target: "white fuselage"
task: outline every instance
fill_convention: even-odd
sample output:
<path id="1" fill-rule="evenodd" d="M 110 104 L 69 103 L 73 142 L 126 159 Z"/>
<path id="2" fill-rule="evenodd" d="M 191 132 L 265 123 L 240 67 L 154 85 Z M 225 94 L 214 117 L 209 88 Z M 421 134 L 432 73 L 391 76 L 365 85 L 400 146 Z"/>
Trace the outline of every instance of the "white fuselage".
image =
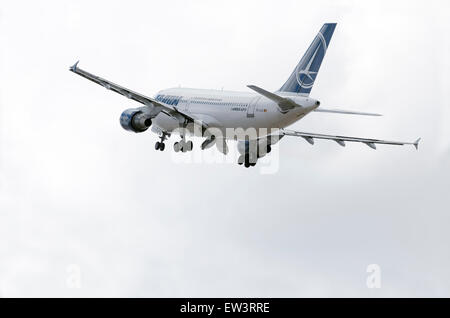
<path id="1" fill-rule="evenodd" d="M 231 128 L 235 129 L 240 128 L 244 129 L 255 128 L 258 134 L 265 129 L 277 129 L 286 127 L 301 119 L 308 113 L 317 107 L 317 100 L 297 94 L 287 93 L 279 93 L 280 96 L 287 97 L 303 107 L 295 108 L 285 113 L 281 112 L 277 104 L 273 101 L 261 95 L 249 92 L 240 92 L 200 89 L 173 88 L 160 91 L 155 97 L 155 99 L 174 105 L 178 110 L 199 120 L 208 123 L 208 127 L 218 128 L 225 134 L 226 128 Z M 179 121 L 161 111 L 153 120 L 153 129 L 157 131 L 170 133 L 180 127 Z"/>

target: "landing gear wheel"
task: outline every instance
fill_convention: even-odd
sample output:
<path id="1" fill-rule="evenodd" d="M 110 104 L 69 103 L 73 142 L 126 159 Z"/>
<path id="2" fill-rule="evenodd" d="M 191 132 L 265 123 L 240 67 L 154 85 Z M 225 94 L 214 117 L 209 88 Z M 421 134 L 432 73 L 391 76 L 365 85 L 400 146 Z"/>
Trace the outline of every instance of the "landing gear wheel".
<path id="1" fill-rule="evenodd" d="M 173 148 L 174 146 L 174 151 L 177 152 L 179 152 L 182 148 L 180 143 L 179 142 L 175 142 Z"/>
<path id="2" fill-rule="evenodd" d="M 251 152 L 248 156 L 248 159 L 247 159 L 250 165 L 251 166 L 255 166 L 257 161 L 257 157 L 258 158 L 256 154 L 252 153 Z"/>
<path id="3" fill-rule="evenodd" d="M 182 148 L 181 146 L 181 151 L 184 153 L 188 151 L 189 151 L 186 143 L 183 143 Z"/>
<path id="4" fill-rule="evenodd" d="M 238 159 L 238 164 L 241 165 L 244 163 L 245 159 L 244 155 L 240 155 Z"/>
<path id="5" fill-rule="evenodd" d="M 160 142 L 156 142 L 155 145 L 155 150 L 159 150 L 161 146 L 161 143 Z"/>
<path id="6" fill-rule="evenodd" d="M 271 145 L 267 145 L 267 153 L 270 153 L 272 149 L 271 150 Z"/>
<path id="7" fill-rule="evenodd" d="M 165 147 L 165 144 L 164 143 L 160 143 L 159 148 L 160 151 L 164 151 Z"/>
<path id="8" fill-rule="evenodd" d="M 193 147 L 193 143 L 192 141 L 188 141 L 185 146 L 187 150 L 188 151 L 192 151 Z"/>

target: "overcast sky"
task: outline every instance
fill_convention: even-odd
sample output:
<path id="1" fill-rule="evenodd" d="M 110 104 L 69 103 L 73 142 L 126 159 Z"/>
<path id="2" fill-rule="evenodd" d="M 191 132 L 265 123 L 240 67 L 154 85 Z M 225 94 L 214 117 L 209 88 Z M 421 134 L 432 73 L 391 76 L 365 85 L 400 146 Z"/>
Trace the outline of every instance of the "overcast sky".
<path id="1" fill-rule="evenodd" d="M 44 1 L 0 1 L 0 297 L 45 296 L 229 297 L 234 296 L 261 297 L 339 296 L 348 297 L 450 296 L 450 118 L 449 99 L 449 1 Z M 379 146 L 377 152 L 362 144 L 349 144 L 344 148 L 331 141 L 317 141 L 314 147 L 295 137 L 285 137 L 275 149 L 280 157 L 278 172 L 264 175 L 259 168 L 246 169 L 235 164 L 175 163 L 170 139 L 165 153 L 153 150 L 157 136 L 149 132 L 134 135 L 121 129 L 118 119 L 123 110 L 139 105 L 69 72 L 68 67 L 80 58 L 80 67 L 149 96 L 161 89 L 178 86 L 246 91 L 250 83 L 275 91 L 283 84 L 324 22 L 338 23 L 311 95 L 321 101 L 323 107 L 378 112 L 385 115 L 379 118 L 314 113 L 291 127 L 305 131 L 410 141 L 422 136 L 419 152 L 412 147 Z M 378 264 L 381 269 L 381 288 L 369 289 L 366 285 L 368 264 Z M 199 152 L 200 140 L 196 139 L 194 153 Z"/>

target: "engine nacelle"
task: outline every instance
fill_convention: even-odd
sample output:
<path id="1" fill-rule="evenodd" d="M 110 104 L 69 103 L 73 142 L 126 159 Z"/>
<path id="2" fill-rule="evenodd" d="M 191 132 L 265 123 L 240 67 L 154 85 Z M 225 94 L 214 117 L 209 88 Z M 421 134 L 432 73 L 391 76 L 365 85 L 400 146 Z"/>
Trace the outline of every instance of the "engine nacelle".
<path id="1" fill-rule="evenodd" d="M 152 123 L 151 117 L 140 109 L 127 109 L 121 114 L 120 121 L 121 126 L 126 130 L 138 133 L 146 131 L 151 125 Z"/>

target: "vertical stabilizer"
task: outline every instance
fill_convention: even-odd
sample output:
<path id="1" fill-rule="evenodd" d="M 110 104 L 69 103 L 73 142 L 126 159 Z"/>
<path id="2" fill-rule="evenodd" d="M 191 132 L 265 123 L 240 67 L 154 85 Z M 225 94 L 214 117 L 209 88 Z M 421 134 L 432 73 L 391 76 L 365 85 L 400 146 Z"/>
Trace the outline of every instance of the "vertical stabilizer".
<path id="1" fill-rule="evenodd" d="M 310 92 L 314 84 L 322 62 L 327 50 L 336 25 L 336 23 L 328 23 L 324 24 L 304 55 L 285 84 L 280 88 L 279 92 L 286 92 L 299 93 L 309 95 Z"/>

